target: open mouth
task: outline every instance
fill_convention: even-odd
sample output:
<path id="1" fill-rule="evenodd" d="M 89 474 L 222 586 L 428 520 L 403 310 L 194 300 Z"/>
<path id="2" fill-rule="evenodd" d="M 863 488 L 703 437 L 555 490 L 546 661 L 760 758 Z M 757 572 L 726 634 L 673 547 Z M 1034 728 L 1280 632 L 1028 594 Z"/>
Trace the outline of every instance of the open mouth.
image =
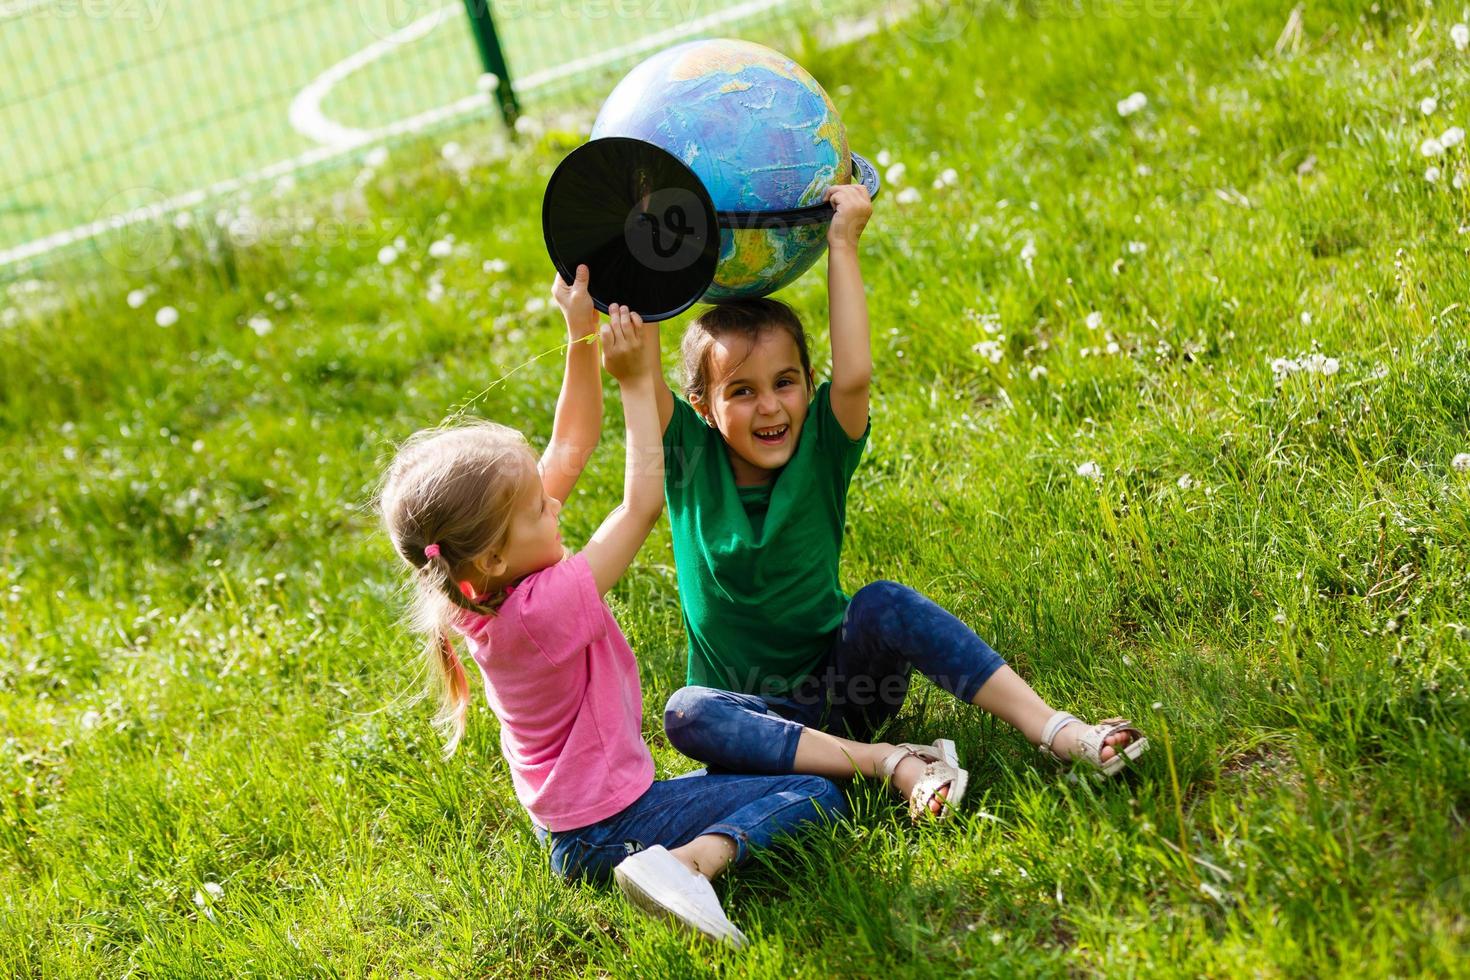
<path id="1" fill-rule="evenodd" d="M 754 435 L 757 441 L 763 444 L 772 446 L 781 444 L 786 438 L 791 426 L 785 424 L 754 430 Z"/>

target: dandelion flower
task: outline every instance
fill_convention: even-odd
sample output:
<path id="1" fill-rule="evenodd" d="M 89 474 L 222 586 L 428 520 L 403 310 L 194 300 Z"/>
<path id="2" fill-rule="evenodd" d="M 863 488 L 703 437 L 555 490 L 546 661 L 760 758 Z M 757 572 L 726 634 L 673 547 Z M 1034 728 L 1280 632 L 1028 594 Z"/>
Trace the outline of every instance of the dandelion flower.
<path id="1" fill-rule="evenodd" d="M 127 305 L 133 309 L 138 309 L 142 307 L 146 301 L 148 295 L 146 290 L 142 289 L 134 289 L 129 292 L 127 296 Z"/>
<path id="2" fill-rule="evenodd" d="M 430 244 L 428 251 L 430 257 L 437 259 L 443 259 L 449 257 L 453 251 L 453 244 L 446 239 L 439 239 Z"/>
<path id="3" fill-rule="evenodd" d="M 1422 99 L 1419 104 L 1419 108 L 1422 114 L 1427 116 L 1433 114 L 1439 105 L 1435 97 L 1429 96 Z"/>
<path id="4" fill-rule="evenodd" d="M 1444 151 L 1444 146 L 1437 138 L 1429 137 L 1424 140 L 1420 146 L 1420 152 L 1423 157 L 1435 157 L 1440 155 Z"/>
<path id="5" fill-rule="evenodd" d="M 1116 109 L 1120 117 L 1128 117 L 1144 109 L 1148 103 L 1147 97 L 1142 92 L 1133 92 L 1116 104 Z"/>
<path id="6" fill-rule="evenodd" d="M 1101 327 L 1103 320 L 1103 315 L 1098 311 L 1093 311 L 1088 313 L 1084 321 L 1088 330 L 1096 330 Z"/>
<path id="7" fill-rule="evenodd" d="M 247 325 L 258 337 L 263 337 L 270 333 L 273 328 L 272 322 L 266 317 L 262 315 L 255 315 L 248 320 Z"/>
<path id="8" fill-rule="evenodd" d="M 377 255 L 377 260 L 380 265 L 386 266 L 390 265 L 396 261 L 398 257 L 398 250 L 392 245 L 385 245 L 379 251 Z"/>
<path id="9" fill-rule="evenodd" d="M 1340 366 L 1338 358 L 1328 357 L 1321 362 L 1319 369 L 1321 374 L 1325 376 L 1331 376 L 1338 373 Z"/>
<path id="10" fill-rule="evenodd" d="M 1457 472 L 1470 472 L 1470 453 L 1460 453 L 1453 457 L 1451 464 L 1452 468 Z"/>
<path id="11" fill-rule="evenodd" d="M 525 312 L 533 314 L 543 311 L 546 307 L 546 300 L 539 296 L 528 299 L 524 305 Z"/>
<path id="12" fill-rule="evenodd" d="M 972 351 L 978 355 L 988 360 L 993 364 L 998 363 L 1003 359 L 1004 351 L 1002 344 L 995 340 L 982 340 L 972 346 Z"/>
<path id="13" fill-rule="evenodd" d="M 219 898 L 223 896 L 224 890 L 222 886 L 215 882 L 206 882 L 203 886 L 203 890 L 212 897 Z"/>
<path id="14" fill-rule="evenodd" d="M 1428 166 L 1424 173 L 1424 178 L 1427 182 L 1432 183 L 1438 182 L 1441 176 L 1441 171 L 1439 167 L 1435 166 Z"/>
<path id="15" fill-rule="evenodd" d="M 1308 311 L 1302 311 L 1300 315 L 1300 321 L 1303 326 L 1310 326 L 1313 321 L 1313 315 Z"/>
<path id="16" fill-rule="evenodd" d="M 1146 252 L 1147 246 L 1145 242 L 1139 241 L 1129 241 L 1127 244 L 1127 250 L 1129 254 L 1136 255 L 1142 254 Z"/>
<path id="17" fill-rule="evenodd" d="M 1457 50 L 1464 51 L 1470 47 L 1470 27 L 1463 23 L 1458 23 L 1453 25 L 1450 31 L 1451 38 Z"/>
<path id="18" fill-rule="evenodd" d="M 1075 469 L 1076 475 L 1089 479 L 1097 481 L 1102 479 L 1102 472 L 1101 468 L 1097 462 L 1089 460 L 1078 465 Z"/>
<path id="19" fill-rule="evenodd" d="M 155 322 L 160 327 L 166 328 L 171 327 L 177 323 L 179 319 L 179 314 L 176 308 L 172 306 L 163 306 L 155 313 Z"/>
<path id="20" fill-rule="evenodd" d="M 1121 349 L 1119 343 L 1115 341 L 1109 341 L 1106 346 L 1106 353 L 1110 355 L 1119 353 Z"/>
<path id="21" fill-rule="evenodd" d="M 1193 477 L 1189 473 L 1185 473 L 1180 476 L 1176 482 L 1179 489 L 1186 491 L 1192 489 L 1195 484 Z"/>
<path id="22" fill-rule="evenodd" d="M 876 154 L 875 163 L 880 167 L 888 167 L 892 159 L 889 152 L 885 149 L 880 151 Z"/>
<path id="23" fill-rule="evenodd" d="M 486 273 L 495 274 L 500 274 L 506 272 L 509 267 L 509 263 L 502 259 L 497 258 L 486 260 L 482 263 L 482 271 Z"/>
<path id="24" fill-rule="evenodd" d="M 946 186 L 953 186 L 958 183 L 958 172 L 953 168 L 947 168 L 940 173 L 938 179 Z"/>
<path id="25" fill-rule="evenodd" d="M 1038 253 L 1034 240 L 1028 240 L 1022 247 L 1020 251 L 1019 257 L 1024 266 L 1029 273 L 1032 269 L 1034 259 Z"/>
<path id="26" fill-rule="evenodd" d="M 1439 137 L 1439 142 L 1444 149 L 1448 149 L 1458 145 L 1464 141 L 1465 133 L 1463 128 L 1456 126 L 1452 126 L 1444 131 Z"/>
<path id="27" fill-rule="evenodd" d="M 1034 381 L 1039 380 L 1048 375 L 1048 369 L 1042 365 L 1034 365 L 1028 373 L 1029 378 Z"/>
<path id="28" fill-rule="evenodd" d="M 901 162 L 893 164 L 886 169 L 884 176 L 884 181 L 889 184 L 898 184 L 902 182 L 906 174 L 906 165 Z"/>
<path id="29" fill-rule="evenodd" d="M 906 205 L 918 203 L 921 198 L 918 190 L 912 187 L 908 187 L 901 190 L 895 198 L 896 202 L 901 205 Z"/>

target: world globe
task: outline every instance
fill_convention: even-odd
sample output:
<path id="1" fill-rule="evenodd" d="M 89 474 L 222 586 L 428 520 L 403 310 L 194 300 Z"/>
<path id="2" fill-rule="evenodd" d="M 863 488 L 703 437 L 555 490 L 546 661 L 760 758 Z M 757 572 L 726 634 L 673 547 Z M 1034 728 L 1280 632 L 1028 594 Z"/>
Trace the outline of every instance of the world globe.
<path id="1" fill-rule="evenodd" d="M 652 143 L 675 155 L 701 180 L 717 211 L 766 212 L 820 204 L 827 187 L 852 181 L 852 164 L 846 131 L 828 94 L 803 67 L 773 49 L 741 40 L 717 39 L 687 42 L 654 55 L 631 70 L 607 98 L 593 126 L 591 138 L 628 137 Z M 783 288 L 804 273 L 825 250 L 828 222 L 802 224 L 775 220 L 765 227 L 721 228 L 716 276 L 703 298 L 711 302 L 761 296 Z"/>

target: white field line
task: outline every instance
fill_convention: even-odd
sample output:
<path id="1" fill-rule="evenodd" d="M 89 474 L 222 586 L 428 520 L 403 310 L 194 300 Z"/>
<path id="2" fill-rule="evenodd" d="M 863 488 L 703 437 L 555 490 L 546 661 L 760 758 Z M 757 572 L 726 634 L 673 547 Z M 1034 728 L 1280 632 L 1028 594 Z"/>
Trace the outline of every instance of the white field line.
<path id="1" fill-rule="evenodd" d="M 406 42 L 392 39 L 417 31 L 410 40 L 427 34 L 446 10 L 463 7 L 452 3 L 345 59 L 311 82 L 293 102 L 293 112 L 301 102 L 300 118 L 316 132 L 338 138 L 341 142 L 316 148 L 240 176 L 221 181 L 116 215 L 112 215 L 0 251 L 0 268 L 44 256 L 52 251 L 142 222 L 153 222 L 162 218 L 341 157 L 392 137 L 407 135 L 481 111 L 491 105 L 495 86 L 372 130 L 359 130 L 336 123 L 320 112 L 320 103 L 333 85 L 360 68 Z M 713 27 L 782 6 L 791 0 L 751 0 L 613 49 L 528 75 L 516 84 L 517 91 L 531 91 L 576 74 Z M 881 15 L 834 24 L 828 35 L 843 44 L 872 34 L 883 24 Z M 314 101 L 302 101 L 303 94 L 331 75 L 332 81 L 316 90 Z M 53 0 L 32 0 L 39 4 Z"/>
<path id="2" fill-rule="evenodd" d="M 391 53 L 398 48 L 423 38 L 454 12 L 464 15 L 463 3 L 449 3 L 416 20 L 386 37 L 372 43 L 332 66 L 312 80 L 293 98 L 288 111 L 289 122 L 296 131 L 315 142 L 329 146 L 358 146 L 373 139 L 372 132 L 343 125 L 327 117 L 321 110 L 321 103 L 334 87 L 352 74 Z"/>

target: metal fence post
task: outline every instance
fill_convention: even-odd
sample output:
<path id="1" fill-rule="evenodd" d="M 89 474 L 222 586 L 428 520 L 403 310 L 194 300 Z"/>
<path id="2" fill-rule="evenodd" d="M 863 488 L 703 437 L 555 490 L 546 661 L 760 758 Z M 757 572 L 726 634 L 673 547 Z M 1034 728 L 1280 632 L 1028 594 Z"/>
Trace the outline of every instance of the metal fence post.
<path id="1" fill-rule="evenodd" d="M 517 99 L 514 92 L 506 59 L 496 32 L 490 9 L 491 0 L 464 0 L 482 63 L 486 72 L 495 76 L 498 81 L 496 92 L 505 124 L 513 130 L 520 111 Z"/>

